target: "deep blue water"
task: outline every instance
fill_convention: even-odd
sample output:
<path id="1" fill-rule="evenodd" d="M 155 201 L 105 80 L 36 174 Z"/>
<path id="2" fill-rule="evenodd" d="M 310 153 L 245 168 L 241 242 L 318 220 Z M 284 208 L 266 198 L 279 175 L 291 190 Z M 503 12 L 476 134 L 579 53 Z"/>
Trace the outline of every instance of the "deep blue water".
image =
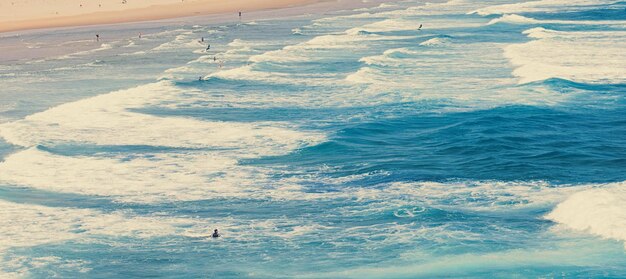
<path id="1" fill-rule="evenodd" d="M 109 40 L 89 51 L 35 61 L 23 60 L 0 65 L 0 215 L 0 276 L 28 278 L 218 278 L 436 278 L 626 278 L 624 211 L 626 171 L 626 68 L 623 2 L 571 4 L 543 1 L 528 5 L 497 6 L 503 2 L 487 1 L 428 4 L 406 1 L 372 8 L 276 20 L 212 25 L 194 23 L 150 29 L 143 38 Z M 218 240 L 208 237 L 215 227 L 223 234 Z M 202 37 L 212 45 L 208 53 L 198 39 Z M 32 35 L 25 40 L 46 40 Z"/>

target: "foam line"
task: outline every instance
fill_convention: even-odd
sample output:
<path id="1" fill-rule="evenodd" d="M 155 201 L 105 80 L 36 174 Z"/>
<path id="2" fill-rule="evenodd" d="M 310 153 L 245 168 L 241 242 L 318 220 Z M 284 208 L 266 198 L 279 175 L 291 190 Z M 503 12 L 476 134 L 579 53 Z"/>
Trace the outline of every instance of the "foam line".
<path id="1" fill-rule="evenodd" d="M 0 125 L 0 135 L 10 143 L 27 147 L 54 142 L 59 143 L 69 143 L 74 142 L 104 145 L 150 145 L 199 148 L 204 147 L 213 147 L 230 148 L 240 146 L 247 146 L 250 155 L 263 153 L 274 154 L 275 147 L 281 146 L 288 149 L 304 146 L 306 139 L 301 138 L 303 133 L 262 123 L 235 123 L 211 122 L 182 118 L 168 117 L 157 117 L 128 111 L 129 108 L 136 108 L 178 98 L 181 91 L 171 86 L 169 82 L 164 81 L 156 83 L 111 93 L 61 105 L 40 113 L 31 115 L 22 120 Z M 261 147 L 265 151 L 253 150 Z M 273 143 L 279 144 L 268 148 Z M 317 135 L 315 141 L 320 140 Z"/>
<path id="2" fill-rule="evenodd" d="M 547 219 L 557 222 L 569 228 L 590 233 L 605 238 L 618 240 L 623 242 L 626 250 L 626 182 L 622 182 L 603 186 L 575 193 L 556 206 L 554 210 L 546 216 Z"/>
<path id="3" fill-rule="evenodd" d="M 520 25 L 527 24 L 551 24 L 584 25 L 607 25 L 626 26 L 626 21 L 616 20 L 603 20 L 605 21 L 597 20 L 592 21 L 590 20 L 540 20 L 515 14 L 505 14 L 498 18 L 493 19 L 487 24 L 490 25 L 499 23 L 520 24 Z"/>
<path id="4" fill-rule="evenodd" d="M 520 84 L 553 78 L 559 78 L 586 83 L 603 83 L 620 84 L 626 82 L 626 52 L 622 51 L 626 48 L 626 32 L 620 31 L 589 32 L 581 31 L 571 32 L 557 31 L 541 28 L 533 28 L 523 32 L 531 38 L 537 39 L 526 43 L 509 45 L 505 49 L 505 55 L 516 68 L 512 74 L 520 78 Z"/>
<path id="5" fill-rule="evenodd" d="M 518 3 L 498 5 L 477 9 L 469 13 L 475 13 L 481 15 L 508 14 L 530 12 L 538 12 L 561 11 L 568 8 L 571 9 L 580 8 L 586 6 L 609 4 L 617 1 L 612 0 L 540 0 L 536 1 L 531 1 Z"/>

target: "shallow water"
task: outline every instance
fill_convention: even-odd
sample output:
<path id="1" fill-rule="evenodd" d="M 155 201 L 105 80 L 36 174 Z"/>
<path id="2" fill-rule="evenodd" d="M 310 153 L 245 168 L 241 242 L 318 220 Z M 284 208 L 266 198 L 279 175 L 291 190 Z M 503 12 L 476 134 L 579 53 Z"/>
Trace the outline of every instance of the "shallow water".
<path id="1" fill-rule="evenodd" d="M 3 277 L 138 277 L 313 278 L 552 277 L 626 277 L 626 177 L 626 57 L 622 51 L 626 46 L 624 3 L 607 1 L 541 1 L 519 4 L 492 1 L 428 4 L 406 1 L 339 13 L 277 20 L 217 25 L 168 26 L 140 38 L 106 41 L 99 48 L 38 60 L 20 61 L 0 66 L 0 206 L 0 253 Z M 215 227 L 221 229 L 221 239 L 207 238 Z M 198 40 L 203 36 L 211 46 L 210 52 Z"/>

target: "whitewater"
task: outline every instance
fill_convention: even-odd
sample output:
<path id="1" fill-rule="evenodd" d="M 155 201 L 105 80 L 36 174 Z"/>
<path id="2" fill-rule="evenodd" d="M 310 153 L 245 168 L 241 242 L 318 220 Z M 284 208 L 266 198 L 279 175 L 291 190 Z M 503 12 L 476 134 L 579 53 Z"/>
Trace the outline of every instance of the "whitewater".
<path id="1" fill-rule="evenodd" d="M 2 60 L 0 71 L 0 278 L 440 278 L 626 278 L 626 50 L 626 3 L 607 0 L 470 1 L 460 0 L 432 3 L 411 0 L 387 2 L 378 6 L 276 19 L 205 24 L 201 22 L 144 27 L 110 25 L 99 29 L 100 34 L 144 32 L 142 37 L 108 39 L 91 49 L 36 59 Z M 40 37 L 37 33 L 0 38 L 0 44 L 25 39 L 33 49 L 42 47 L 46 41 L 93 36 L 90 29 L 70 29 Z M 218 240 L 208 237 L 216 227 L 223 234 Z M 209 51 L 200 38 L 211 44 Z"/>

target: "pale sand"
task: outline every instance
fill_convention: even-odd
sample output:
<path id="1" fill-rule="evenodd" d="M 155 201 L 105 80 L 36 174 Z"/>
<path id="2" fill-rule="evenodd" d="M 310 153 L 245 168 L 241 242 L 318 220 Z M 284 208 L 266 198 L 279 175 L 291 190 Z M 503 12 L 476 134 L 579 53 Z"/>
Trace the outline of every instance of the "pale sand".
<path id="1" fill-rule="evenodd" d="M 238 11 L 246 12 L 297 6 L 320 2 L 320 0 L 126 0 L 126 4 L 122 4 L 122 0 L 0 0 L 0 32 L 7 32 L 34 29 L 77 26 L 81 26 L 144 21 L 191 16 L 231 13 L 236 17 Z"/>

